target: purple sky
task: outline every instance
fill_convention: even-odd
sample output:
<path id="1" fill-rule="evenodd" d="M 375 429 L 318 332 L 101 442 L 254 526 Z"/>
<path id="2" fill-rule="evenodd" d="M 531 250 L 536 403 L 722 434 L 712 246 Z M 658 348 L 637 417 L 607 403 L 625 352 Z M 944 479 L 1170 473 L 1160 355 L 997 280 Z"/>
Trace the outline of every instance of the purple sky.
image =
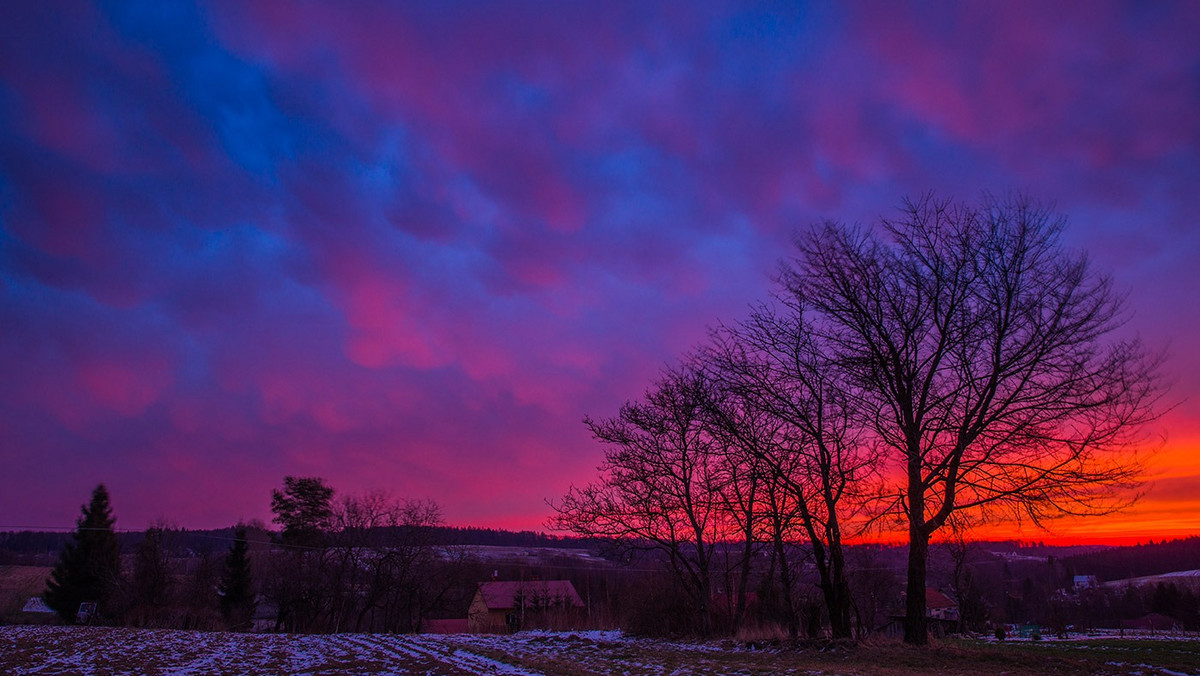
<path id="1" fill-rule="evenodd" d="M 50 2 L 0 2 L 0 469 L 0 528 L 70 525 L 95 483 L 108 483 L 121 527 L 141 528 L 157 518 L 197 528 L 268 516 L 269 493 L 286 474 L 322 476 L 341 491 L 385 490 L 439 500 L 450 523 L 537 529 L 549 512 L 544 501 L 593 478 L 602 452 L 579 421 L 586 414 L 605 416 L 642 391 L 659 367 L 764 296 L 793 230 L 823 219 L 870 222 L 890 214 L 904 196 L 932 191 L 962 200 L 1015 189 L 1051 203 L 1070 218 L 1067 237 L 1129 291 L 1133 331 L 1170 352 L 1177 407 L 1162 423 L 1169 436 L 1144 513 L 1188 529 L 1174 514 L 1200 512 L 1200 282 L 1200 3 L 1019 2 L 802 4 L 461 2 Z"/>

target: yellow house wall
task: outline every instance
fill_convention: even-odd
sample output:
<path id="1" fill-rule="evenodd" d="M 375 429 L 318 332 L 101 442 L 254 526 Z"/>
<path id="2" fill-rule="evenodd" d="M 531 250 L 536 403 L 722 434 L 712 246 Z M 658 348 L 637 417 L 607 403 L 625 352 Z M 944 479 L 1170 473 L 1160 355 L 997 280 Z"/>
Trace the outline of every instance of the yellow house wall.
<path id="1" fill-rule="evenodd" d="M 468 631 L 472 633 L 492 633 L 502 631 L 507 631 L 507 626 L 505 621 L 507 610 L 489 610 L 483 600 L 482 594 L 477 592 L 468 609 Z"/>

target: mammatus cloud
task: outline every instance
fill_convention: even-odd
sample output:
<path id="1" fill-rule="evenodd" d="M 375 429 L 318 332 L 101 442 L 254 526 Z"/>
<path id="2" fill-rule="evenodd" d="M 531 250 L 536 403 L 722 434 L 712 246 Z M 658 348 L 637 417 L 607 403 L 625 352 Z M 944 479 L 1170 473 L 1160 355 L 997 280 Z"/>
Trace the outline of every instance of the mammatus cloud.
<path id="1" fill-rule="evenodd" d="M 625 3 L 548 8 L 536 2 L 428 7 L 410 4 L 79 2 L 68 7 L 18 3 L 0 8 L 0 459 L 13 475 L 0 507 L 8 519 L 66 526 L 92 484 L 108 481 L 124 526 L 139 527 L 160 515 L 196 527 L 267 515 L 267 493 L 286 474 L 320 474 L 348 492 L 380 487 L 442 501 L 451 520 L 536 528 L 546 512 L 543 500 L 589 479 L 601 453 L 578 421 L 586 414 L 605 415 L 639 393 L 658 368 L 765 294 L 793 229 L 826 218 L 870 222 L 890 212 L 902 197 L 931 190 L 970 200 L 983 190 L 1027 190 L 1070 216 L 1068 236 L 1129 289 L 1134 329 L 1154 344 L 1172 343 L 1180 392 L 1200 371 L 1189 342 L 1200 327 L 1190 267 L 1200 250 L 1194 225 L 1200 164 L 1200 51 L 1192 39 L 1200 19 L 1191 4 L 1092 4 L 1086 12 L 1037 4 L 951 7 L 935 12 L 891 6 L 744 8 L 714 2 L 675 7 Z M 1194 430 L 1197 409 L 1186 402 L 1167 418 L 1171 427 Z"/>

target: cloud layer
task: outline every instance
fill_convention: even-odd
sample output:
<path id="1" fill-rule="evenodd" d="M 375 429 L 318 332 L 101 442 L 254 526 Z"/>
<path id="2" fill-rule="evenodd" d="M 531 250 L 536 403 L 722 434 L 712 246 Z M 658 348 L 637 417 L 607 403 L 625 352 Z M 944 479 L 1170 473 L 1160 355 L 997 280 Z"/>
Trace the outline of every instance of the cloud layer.
<path id="1" fill-rule="evenodd" d="M 1026 190 L 1070 216 L 1068 236 L 1129 289 L 1135 329 L 1155 345 L 1170 345 L 1180 399 L 1200 383 L 1200 309 L 1193 267 L 1200 258 L 1200 52 L 1196 4 L 1093 3 L 1075 8 L 1020 3 L 951 5 L 932 13 L 887 3 L 848 6 L 604 3 L 186 3 L 147 1 L 91 4 L 6 3 L 0 10 L 0 452 L 9 485 L 0 495 L 1 527 L 67 525 L 95 482 L 108 482 L 123 525 L 137 528 L 160 516 L 195 527 L 266 516 L 269 490 L 286 474 L 321 475 L 348 492 L 378 487 L 441 501 L 453 522 L 536 528 L 546 516 L 545 500 L 590 477 L 600 453 L 578 421 L 586 414 L 605 415 L 638 393 L 661 365 L 764 294 L 793 229 L 824 218 L 871 222 L 909 195 L 930 191 L 970 199 L 985 191 Z M 1197 437 L 1200 408 L 1185 402 L 1166 421 L 1180 439 Z M 1198 481 L 1196 465 L 1170 485 Z M 1168 460 L 1193 450 L 1168 442 Z"/>

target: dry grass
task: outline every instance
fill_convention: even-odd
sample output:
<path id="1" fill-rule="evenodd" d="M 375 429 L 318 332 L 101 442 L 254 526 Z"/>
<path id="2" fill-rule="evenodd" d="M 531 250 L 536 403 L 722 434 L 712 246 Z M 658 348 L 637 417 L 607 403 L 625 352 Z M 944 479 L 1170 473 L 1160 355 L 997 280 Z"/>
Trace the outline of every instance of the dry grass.
<path id="1" fill-rule="evenodd" d="M 747 644 L 752 643 L 781 643 L 789 640 L 787 629 L 779 624 L 765 624 L 761 625 L 744 626 L 739 629 L 736 638 L 739 643 Z"/>

